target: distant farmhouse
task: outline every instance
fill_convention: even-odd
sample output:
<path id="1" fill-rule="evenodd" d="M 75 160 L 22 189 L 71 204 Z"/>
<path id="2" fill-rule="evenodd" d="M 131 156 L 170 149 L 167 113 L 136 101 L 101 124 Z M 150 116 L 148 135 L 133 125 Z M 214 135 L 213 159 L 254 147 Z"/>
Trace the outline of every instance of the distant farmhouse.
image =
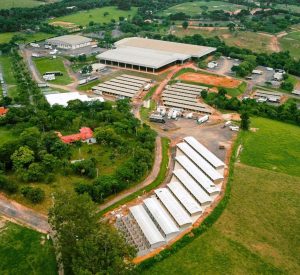
<path id="1" fill-rule="evenodd" d="M 59 137 L 62 142 L 68 144 L 78 141 L 87 142 L 85 143 L 91 144 L 96 143 L 96 139 L 93 136 L 93 130 L 87 127 L 82 127 L 79 133 L 70 135 L 64 136 L 59 132 L 57 132 L 58 137 Z"/>
<path id="2" fill-rule="evenodd" d="M 56 38 L 51 38 L 46 40 L 46 43 L 50 45 L 55 46 L 58 48 L 65 49 L 70 49 L 72 50 L 85 47 L 91 45 L 92 39 L 88 38 L 78 35 L 63 35 L 65 36 L 54 37 Z"/>
<path id="3" fill-rule="evenodd" d="M 162 70 L 172 65 L 178 64 L 182 64 L 192 59 L 200 58 L 213 52 L 217 49 L 216 48 L 171 42 L 137 37 L 132 37 L 130 38 L 125 38 L 115 43 L 116 49 L 109 50 L 98 55 L 97 57 L 101 63 L 114 66 L 130 69 L 132 69 L 154 73 Z"/>

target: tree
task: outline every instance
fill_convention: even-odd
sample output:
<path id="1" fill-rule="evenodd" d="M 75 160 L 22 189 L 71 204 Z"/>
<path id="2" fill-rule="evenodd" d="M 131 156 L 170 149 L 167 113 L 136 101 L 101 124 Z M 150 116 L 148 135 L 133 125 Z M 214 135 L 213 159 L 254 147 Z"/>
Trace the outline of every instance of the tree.
<path id="1" fill-rule="evenodd" d="M 226 26 L 228 27 L 230 32 L 234 32 L 236 27 L 235 23 L 231 23 L 233 22 L 230 23 Z"/>
<path id="2" fill-rule="evenodd" d="M 21 146 L 20 148 L 15 151 L 11 157 L 12 163 L 13 161 L 13 166 L 15 170 L 26 168 L 34 161 L 34 152 L 27 146 Z"/>
<path id="3" fill-rule="evenodd" d="M 49 212 L 49 222 L 55 233 L 55 237 L 58 244 L 58 249 L 62 256 L 62 261 L 64 266 L 65 274 L 118 274 L 113 270 L 125 270 L 130 266 L 125 259 L 131 259 L 134 254 L 130 248 L 125 243 L 122 237 L 106 224 L 99 222 L 96 205 L 91 200 L 87 194 L 79 195 L 74 193 L 64 192 L 65 193 L 55 194 L 54 199 L 54 205 Z"/>
<path id="4" fill-rule="evenodd" d="M 188 21 L 185 21 L 182 23 L 182 27 L 186 30 L 187 29 L 189 25 Z"/>
<path id="5" fill-rule="evenodd" d="M 246 131 L 249 130 L 250 124 L 250 118 L 248 113 L 247 112 L 243 112 L 241 115 L 241 128 Z"/>

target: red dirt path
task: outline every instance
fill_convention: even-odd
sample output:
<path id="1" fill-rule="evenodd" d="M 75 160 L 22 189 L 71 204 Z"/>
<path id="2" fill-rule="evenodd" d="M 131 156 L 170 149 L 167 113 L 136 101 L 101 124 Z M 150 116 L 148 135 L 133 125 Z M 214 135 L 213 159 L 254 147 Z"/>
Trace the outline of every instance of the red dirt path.
<path id="1" fill-rule="evenodd" d="M 216 86 L 220 86 L 226 88 L 234 88 L 238 87 L 241 83 L 241 81 L 228 77 L 210 75 L 198 73 L 185 73 L 180 76 L 177 78 L 184 81 L 188 81 L 200 83 L 208 85 Z"/>

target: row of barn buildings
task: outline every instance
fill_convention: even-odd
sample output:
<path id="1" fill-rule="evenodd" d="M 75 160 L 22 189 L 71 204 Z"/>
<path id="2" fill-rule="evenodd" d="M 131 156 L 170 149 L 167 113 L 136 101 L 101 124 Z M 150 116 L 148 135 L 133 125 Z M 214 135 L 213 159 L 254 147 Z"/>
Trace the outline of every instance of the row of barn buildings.
<path id="1" fill-rule="evenodd" d="M 112 213 L 116 219 L 115 225 L 124 235 L 128 243 L 136 247 L 138 251 L 138 255 L 144 255 L 159 247 L 163 246 L 190 227 L 199 219 L 207 207 L 209 207 L 221 191 L 221 187 L 224 177 L 223 177 L 225 165 L 222 161 L 193 137 L 185 137 L 182 143 L 177 144 L 176 150 L 175 165 L 170 182 L 164 187 L 156 189 L 153 195 L 143 200 L 141 204 L 129 207 L 128 212 L 118 212 L 118 210 Z"/>

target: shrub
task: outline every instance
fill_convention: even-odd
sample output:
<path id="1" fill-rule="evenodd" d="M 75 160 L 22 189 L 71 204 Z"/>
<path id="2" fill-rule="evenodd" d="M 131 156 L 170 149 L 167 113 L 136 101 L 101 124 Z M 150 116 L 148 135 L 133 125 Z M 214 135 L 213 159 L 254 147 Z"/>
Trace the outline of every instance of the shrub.
<path id="1" fill-rule="evenodd" d="M 22 195 L 27 199 L 33 203 L 39 203 L 43 201 L 45 197 L 45 193 L 41 188 L 29 187 L 23 187 L 21 190 Z"/>

